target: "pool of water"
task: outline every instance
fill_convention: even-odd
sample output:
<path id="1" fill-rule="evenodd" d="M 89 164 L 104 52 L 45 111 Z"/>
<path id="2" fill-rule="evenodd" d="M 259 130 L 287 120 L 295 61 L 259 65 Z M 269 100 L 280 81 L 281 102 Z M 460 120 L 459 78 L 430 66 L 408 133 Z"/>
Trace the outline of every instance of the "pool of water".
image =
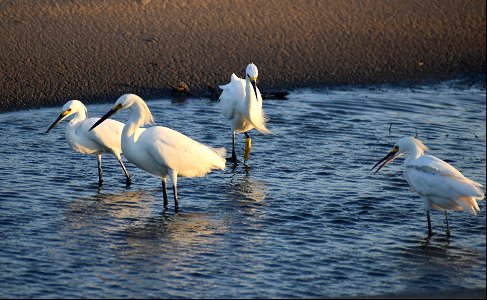
<path id="1" fill-rule="evenodd" d="M 281 297 L 324 297 L 442 291 L 451 289 L 486 288 L 486 229 L 485 201 L 478 202 L 482 211 L 474 218 L 463 212 L 450 212 L 452 237 L 446 238 L 443 212 L 432 211 L 434 237 L 426 244 L 427 226 L 421 199 L 409 189 L 402 176 L 402 158 L 374 175 L 369 169 L 391 149 L 399 137 L 416 135 L 431 149 L 430 153 L 450 163 L 468 177 L 486 186 L 486 96 L 484 88 L 462 88 L 449 83 L 431 86 L 354 88 L 293 91 L 287 100 L 264 100 L 264 108 L 270 119 L 268 125 L 273 134 L 265 136 L 252 131 L 253 147 L 249 165 L 213 172 L 203 178 L 179 178 L 180 212 L 175 214 L 172 201 L 164 212 L 160 180 L 126 162 L 134 183 L 127 189 L 124 184 L 124 175 L 115 158 L 104 155 L 104 185 L 98 189 L 96 157 L 75 153 L 68 148 L 64 136 L 66 120 L 47 135 L 47 129 L 60 113 L 61 107 L 0 114 L 0 296 L 9 298 L 186 297 L 222 298 Z M 197 140 L 216 147 L 231 148 L 231 134 L 229 126 L 219 112 L 218 103 L 207 99 L 162 99 L 147 101 L 157 124 L 173 128 Z M 88 105 L 89 116 L 102 116 L 113 104 Z M 237 154 L 242 160 L 245 136 L 238 135 Z M 129 112 L 121 112 L 112 118 L 125 122 Z"/>

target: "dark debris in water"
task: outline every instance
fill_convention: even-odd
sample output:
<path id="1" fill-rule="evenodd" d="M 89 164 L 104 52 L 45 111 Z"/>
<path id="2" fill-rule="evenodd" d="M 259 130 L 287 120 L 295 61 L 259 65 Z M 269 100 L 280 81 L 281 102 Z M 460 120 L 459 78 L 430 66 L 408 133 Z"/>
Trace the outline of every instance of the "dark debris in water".
<path id="1" fill-rule="evenodd" d="M 187 93 L 189 92 L 189 88 L 188 84 L 182 81 L 176 86 L 172 85 L 171 87 L 172 87 L 173 92 L 182 93 Z"/>
<path id="2" fill-rule="evenodd" d="M 289 94 L 289 92 L 285 91 L 278 91 L 276 92 L 271 92 L 262 94 L 262 98 L 265 99 L 283 100 L 287 99 L 287 97 Z"/>

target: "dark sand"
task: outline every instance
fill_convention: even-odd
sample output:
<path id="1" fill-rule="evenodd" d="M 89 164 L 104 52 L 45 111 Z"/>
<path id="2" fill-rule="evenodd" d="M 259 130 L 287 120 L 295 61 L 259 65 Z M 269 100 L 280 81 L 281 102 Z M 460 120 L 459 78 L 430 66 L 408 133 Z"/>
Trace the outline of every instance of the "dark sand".
<path id="1" fill-rule="evenodd" d="M 485 0 L 375 0 L 344 1 L 278 0 L 255 1 L 247 0 L 218 1 L 206 0 L 191 1 L 125 0 L 31 0 L 26 1 L 4 0 L 0 2 L 0 111 L 60 105 L 70 99 L 79 99 L 87 103 L 115 101 L 121 94 L 131 92 L 152 99 L 170 95 L 172 86 L 184 81 L 188 84 L 192 95 L 199 96 L 211 95 L 206 85 L 217 86 L 228 81 L 232 72 L 243 77 L 246 65 L 252 61 L 259 67 L 260 88 L 264 91 L 287 90 L 300 87 L 319 87 L 344 84 L 419 83 L 464 77 L 485 79 L 486 57 Z"/>

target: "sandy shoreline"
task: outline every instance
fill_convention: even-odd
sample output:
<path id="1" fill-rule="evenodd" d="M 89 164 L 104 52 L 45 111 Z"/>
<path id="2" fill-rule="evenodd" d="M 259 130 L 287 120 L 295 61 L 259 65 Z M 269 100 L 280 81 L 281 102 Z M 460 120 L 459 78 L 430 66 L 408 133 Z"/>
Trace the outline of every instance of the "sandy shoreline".
<path id="1" fill-rule="evenodd" d="M 486 61 L 485 0 L 440 0 L 420 1 L 382 0 L 338 1 L 278 0 L 256 1 L 220 1 L 96 0 L 0 1 L 0 33 L 2 40 L 0 51 L 0 111 L 60 105 L 69 99 L 79 99 L 88 103 L 114 100 L 123 93 L 132 92 L 151 99 L 169 95 L 173 86 L 184 80 L 189 86 L 193 96 L 209 96 L 208 85 L 217 86 L 228 81 L 232 72 L 242 77 L 246 65 L 252 61 L 259 67 L 261 90 L 276 90 L 346 84 L 398 83 L 405 82 L 419 83 L 426 80 L 451 79 L 474 74 L 485 74 Z"/>

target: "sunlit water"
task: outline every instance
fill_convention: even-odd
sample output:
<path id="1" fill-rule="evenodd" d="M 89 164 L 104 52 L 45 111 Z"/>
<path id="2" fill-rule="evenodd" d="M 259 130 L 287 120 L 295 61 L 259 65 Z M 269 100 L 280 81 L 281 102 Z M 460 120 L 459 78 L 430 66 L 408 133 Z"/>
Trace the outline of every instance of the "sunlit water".
<path id="1" fill-rule="evenodd" d="M 315 297 L 403 293 L 486 287 L 486 234 L 485 201 L 480 202 L 481 212 L 476 218 L 459 211 L 450 213 L 451 238 L 446 239 L 443 213 L 434 211 L 432 215 L 433 229 L 437 234 L 426 244 L 427 227 L 421 199 L 409 189 L 402 176 L 402 159 L 398 160 L 374 175 L 370 168 L 390 150 L 398 137 L 417 134 L 436 156 L 449 162 L 468 177 L 485 185 L 486 175 L 486 89 L 464 89 L 448 84 L 411 88 L 377 87 L 370 89 L 349 88 L 293 92 L 287 100 L 265 100 L 264 106 L 273 135 L 265 136 L 252 131 L 253 147 L 248 169 L 241 165 L 233 171 L 229 164 L 225 171 L 215 171 L 205 177 L 179 180 L 180 212 L 175 215 L 172 201 L 164 213 L 160 180 L 126 163 L 134 181 L 130 188 L 124 188 L 124 174 L 114 157 L 104 155 L 104 186 L 98 190 L 96 157 L 74 153 L 68 147 L 64 137 L 65 121 L 47 135 L 45 131 L 60 113 L 61 107 L 0 114 L 0 297 L 195 297 L 216 298 L 239 297 Z M 209 145 L 231 147 L 231 134 L 229 126 L 219 112 L 218 103 L 207 99 L 168 100 L 147 101 L 157 124 L 173 128 Z M 102 116 L 112 104 L 88 106 L 90 116 Z M 239 134 L 237 154 L 243 156 L 244 136 Z M 113 117 L 124 122 L 128 116 L 127 111 Z"/>

